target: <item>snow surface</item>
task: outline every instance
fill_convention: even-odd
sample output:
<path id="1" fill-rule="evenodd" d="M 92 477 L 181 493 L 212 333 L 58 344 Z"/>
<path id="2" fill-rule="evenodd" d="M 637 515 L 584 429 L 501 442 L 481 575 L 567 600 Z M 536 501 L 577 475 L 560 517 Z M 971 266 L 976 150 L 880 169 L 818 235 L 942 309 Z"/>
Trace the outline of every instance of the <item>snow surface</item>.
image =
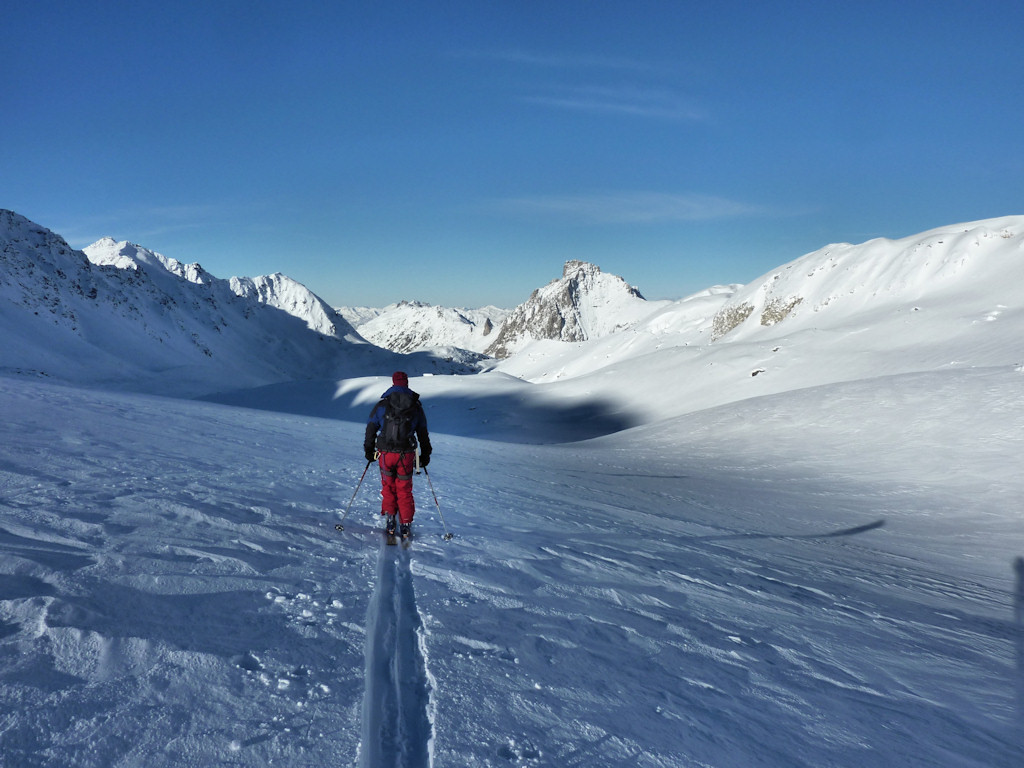
<path id="1" fill-rule="evenodd" d="M 1024 484 L 1019 462 L 1024 440 L 1024 314 L 1019 293 L 1024 217 L 959 226 L 901 241 L 842 247 L 841 272 L 814 273 L 836 250 L 743 287 L 717 288 L 666 306 L 625 331 L 579 344 L 537 343 L 483 375 L 414 377 L 428 410 L 435 453 L 428 477 L 416 477 L 417 536 L 410 549 L 383 546 L 373 469 L 361 484 L 363 417 L 389 382 L 384 376 L 282 383 L 204 403 L 44 381 L 5 359 L 0 384 L 0 748 L 4 766 L 887 766 L 1021 766 L 1024 760 Z M 757 319 L 774 296 L 804 298 L 765 326 Z M 917 242 L 941 256 L 907 262 Z M 797 271 L 808 277 L 768 291 Z M 342 533 L 333 529 L 352 500 Z"/>

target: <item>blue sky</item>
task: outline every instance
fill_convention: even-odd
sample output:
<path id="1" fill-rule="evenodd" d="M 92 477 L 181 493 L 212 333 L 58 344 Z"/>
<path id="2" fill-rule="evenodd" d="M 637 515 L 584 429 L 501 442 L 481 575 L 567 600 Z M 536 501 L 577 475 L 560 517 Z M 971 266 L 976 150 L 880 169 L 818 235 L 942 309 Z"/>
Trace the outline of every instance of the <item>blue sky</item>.
<path id="1" fill-rule="evenodd" d="M 37 0 L 5 6 L 0 32 L 0 207 L 12 208 L 82 247 L 103 236 L 126 239 L 183 261 L 197 261 L 218 277 L 284 272 L 336 305 L 381 305 L 410 298 L 451 306 L 514 305 L 557 276 L 567 258 L 587 259 L 637 285 L 648 298 L 678 298 L 717 283 L 743 283 L 827 243 L 905 236 L 941 225 L 1024 212 L 1023 3 L 992 1 L 732 2 L 575 1 L 357 2 L 59 2 Z"/>

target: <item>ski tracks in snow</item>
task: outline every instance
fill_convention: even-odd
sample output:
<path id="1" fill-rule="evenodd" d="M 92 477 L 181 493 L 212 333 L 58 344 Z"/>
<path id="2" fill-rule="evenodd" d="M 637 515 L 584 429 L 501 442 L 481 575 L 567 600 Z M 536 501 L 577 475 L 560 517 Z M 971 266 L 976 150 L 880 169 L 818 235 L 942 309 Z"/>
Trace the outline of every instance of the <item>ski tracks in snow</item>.
<path id="1" fill-rule="evenodd" d="M 423 624 L 417 608 L 408 551 L 399 547 L 383 546 L 379 557 L 377 581 L 367 614 L 365 686 L 363 709 L 360 766 L 371 768 L 390 766 L 406 768 L 428 768 L 432 765 L 433 725 L 431 715 L 431 689 L 422 642 Z"/>

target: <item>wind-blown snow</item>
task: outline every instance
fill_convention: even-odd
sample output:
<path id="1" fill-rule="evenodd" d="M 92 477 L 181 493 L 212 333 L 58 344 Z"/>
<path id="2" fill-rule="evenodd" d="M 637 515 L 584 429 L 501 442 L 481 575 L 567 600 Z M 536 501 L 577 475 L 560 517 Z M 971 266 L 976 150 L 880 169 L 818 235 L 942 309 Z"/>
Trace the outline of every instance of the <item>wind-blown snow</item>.
<path id="1" fill-rule="evenodd" d="M 1019 286 L 1024 217 L 965 225 L 900 241 L 827 248 L 744 287 L 721 287 L 664 306 L 622 331 L 580 343 L 537 342 L 486 375 L 414 377 L 426 405 L 435 449 L 428 476 L 415 477 L 417 536 L 409 550 L 382 545 L 374 470 L 362 483 L 362 418 L 390 380 L 383 376 L 275 385 L 251 394 L 253 404 L 341 417 L 329 419 L 54 384 L 29 375 L 5 346 L 0 398 L 0 743 L 5 765 L 178 765 L 683 766 L 1020 766 L 1024 760 L 1024 531 L 1021 518 L 1024 364 Z M 754 307 L 741 322 L 717 334 L 715 319 L 744 304 Z M 16 328 L 14 302 L 0 302 L 0 317 Z M 343 533 L 333 529 L 352 498 Z"/>

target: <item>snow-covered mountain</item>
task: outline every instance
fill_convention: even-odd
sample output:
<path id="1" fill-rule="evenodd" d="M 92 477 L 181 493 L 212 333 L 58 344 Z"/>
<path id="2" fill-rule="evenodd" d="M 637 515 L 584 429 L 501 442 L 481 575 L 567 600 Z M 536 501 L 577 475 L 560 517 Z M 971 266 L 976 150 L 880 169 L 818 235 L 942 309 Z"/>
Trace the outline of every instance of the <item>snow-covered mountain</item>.
<path id="1" fill-rule="evenodd" d="M 381 308 L 365 307 L 339 307 L 335 309 L 349 324 L 358 329 L 360 325 L 369 321 L 379 316 L 383 310 Z"/>
<path id="2" fill-rule="evenodd" d="M 229 284 L 238 295 L 246 297 L 255 297 L 264 304 L 282 309 L 292 315 L 306 320 L 307 327 L 319 333 L 358 342 L 359 336 L 351 324 L 325 302 L 300 283 L 280 273 L 275 273 L 269 276 L 245 277 L 232 277 Z"/>
<path id="3" fill-rule="evenodd" d="M 582 342 L 533 341 L 487 374 L 414 378 L 429 415 L 434 449 L 429 476 L 414 479 L 417 509 L 411 548 L 387 547 L 380 541 L 380 495 L 362 455 L 362 420 L 388 382 L 371 358 L 361 377 L 263 387 L 253 397 L 263 408 L 308 412 L 311 390 L 342 408 L 334 421 L 52 383 L 12 373 L 8 362 L 30 342 L 89 367 L 121 358 L 96 343 L 96 330 L 145 353 L 128 320 L 154 330 L 153 347 L 177 343 L 175 306 L 197 299 L 201 317 L 215 287 L 198 267 L 187 271 L 198 282 L 94 265 L 46 230 L 0 216 L 0 639 L 0 753 L 5 766 L 303 765 L 732 767 L 1019 768 L 1024 760 L 1024 535 L 1020 511 L 1024 441 L 1024 216 L 970 223 L 898 240 L 822 248 L 741 288 L 723 285 L 662 306 L 619 331 Z M 212 305 L 272 312 L 309 336 L 305 322 L 218 292 Z"/>
<path id="4" fill-rule="evenodd" d="M 714 318 L 711 339 L 738 340 L 772 337 L 801 330 L 838 326 L 866 316 L 895 315 L 924 312 L 924 316 L 962 313 L 963 330 L 977 323 L 993 321 L 1018 304 L 1019 288 L 1024 272 L 1024 217 L 1014 216 L 943 227 L 898 240 L 878 239 L 859 245 L 833 244 L 806 255 L 767 274 L 739 290 Z"/>
<path id="5" fill-rule="evenodd" d="M 726 287 L 668 304 L 620 333 L 575 345 L 532 343 L 498 366 L 497 370 L 533 382 L 560 382 L 560 390 L 598 394 L 611 389 L 617 402 L 642 420 L 690 412 L 750 398 L 824 384 L 905 373 L 1022 363 L 1024 348 L 1004 342 L 1008 335 L 993 333 L 993 323 L 1024 335 L 1024 312 L 1018 287 L 1024 283 L 1024 216 L 1015 216 L 948 226 L 897 240 L 879 239 L 858 245 L 830 245 L 776 269 L 742 287 Z M 670 382 L 674 395 L 669 400 L 651 398 L 651 386 Z"/>
<path id="6" fill-rule="evenodd" d="M 509 311 L 490 306 L 478 309 L 460 309 L 440 307 L 418 302 L 402 301 L 379 310 L 370 318 L 365 319 L 356 326 L 359 333 L 373 343 L 400 353 L 455 348 L 483 353 L 494 340 Z M 350 310 L 354 317 L 358 310 Z"/>
<path id="7" fill-rule="evenodd" d="M 340 377 L 370 370 L 392 370 L 399 358 L 362 340 L 341 317 L 301 285 L 284 277 L 217 279 L 197 265 L 183 263 L 131 244 L 104 239 L 89 247 L 89 255 L 71 248 L 61 237 L 13 212 L 0 209 L 0 332 L 3 336 L 0 369 L 54 377 L 61 380 L 180 395 L 195 395 L 293 380 Z M 460 364 L 425 355 L 401 360 L 412 371 L 468 370 Z"/>
<path id="8" fill-rule="evenodd" d="M 267 276 L 247 277 L 231 277 L 227 283 L 235 294 L 284 311 L 304 321 L 309 329 L 321 334 L 355 342 L 361 342 L 353 327 L 335 310 L 303 285 L 280 273 Z M 163 273 L 161 269 L 186 281 L 207 286 L 213 285 L 218 280 L 196 264 L 186 264 L 126 241 L 118 242 L 108 236 L 82 250 L 93 264 L 136 270 L 153 267 L 146 272 L 158 279 Z"/>
<path id="9" fill-rule="evenodd" d="M 508 316 L 494 340 L 486 349 L 487 354 L 499 358 L 507 358 L 533 340 L 583 341 L 603 336 L 630 325 L 661 306 L 664 302 L 647 302 L 636 288 L 629 285 L 622 278 L 604 273 L 596 265 L 574 260 L 565 263 L 562 277 L 534 291 L 527 301 L 515 308 Z"/>
<path id="10" fill-rule="evenodd" d="M 491 306 L 476 309 L 446 308 L 413 301 L 403 301 L 381 309 L 346 307 L 337 309 L 365 339 L 396 352 L 433 351 L 442 354 L 461 349 L 501 358 L 508 357 L 534 340 L 575 342 L 602 337 L 626 329 L 670 302 L 647 302 L 637 290 L 620 277 L 603 273 L 598 266 L 582 261 L 570 261 L 564 265 L 562 277 L 534 291 L 527 301 L 511 311 Z M 717 296 L 734 287 L 714 287 L 701 293 Z"/>

